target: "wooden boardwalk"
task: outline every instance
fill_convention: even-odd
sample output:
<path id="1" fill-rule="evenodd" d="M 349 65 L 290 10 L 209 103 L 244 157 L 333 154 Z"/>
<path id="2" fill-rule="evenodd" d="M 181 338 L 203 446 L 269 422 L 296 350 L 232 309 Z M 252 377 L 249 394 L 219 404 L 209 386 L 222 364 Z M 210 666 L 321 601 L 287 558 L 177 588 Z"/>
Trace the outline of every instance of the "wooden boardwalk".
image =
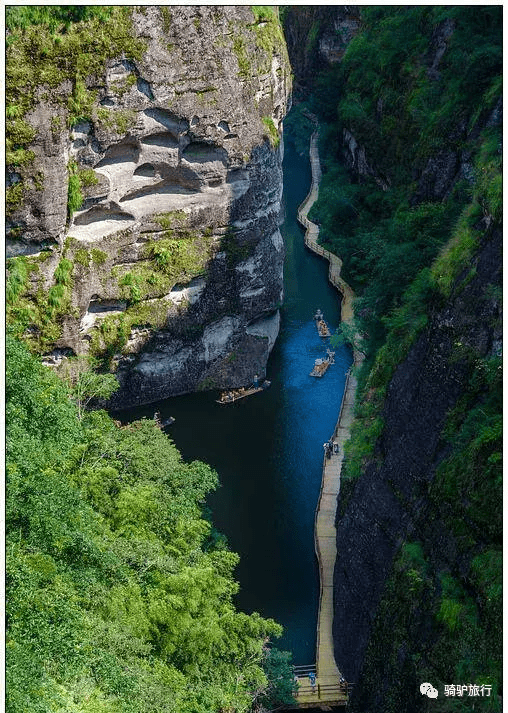
<path id="1" fill-rule="evenodd" d="M 354 314 L 353 310 L 354 292 L 341 276 L 342 260 L 338 257 L 318 244 L 319 227 L 308 219 L 308 214 L 318 195 L 321 172 L 318 149 L 319 130 L 316 130 L 311 138 L 310 147 L 310 159 L 312 175 L 311 187 L 307 196 L 298 209 L 298 221 L 306 228 L 305 243 L 311 250 L 329 261 L 329 281 L 342 293 L 341 318 L 344 323 L 352 321 Z"/>
<path id="2" fill-rule="evenodd" d="M 338 419 L 332 438 L 339 447 L 338 452 L 324 457 L 322 483 L 315 518 L 315 546 L 320 572 L 320 594 L 317 629 L 316 663 L 315 667 L 316 685 L 313 691 L 307 672 L 301 669 L 298 680 L 298 692 L 296 698 L 298 708 L 315 707 L 327 710 L 331 706 L 346 706 L 350 688 L 342 682 L 342 676 L 335 662 L 332 631 L 333 613 L 333 578 L 336 556 L 336 535 L 335 520 L 345 442 L 349 439 L 354 407 L 357 380 L 350 370 L 347 377 Z M 318 128 L 311 137 L 310 152 L 312 179 L 310 191 L 298 210 L 298 220 L 306 229 L 305 244 L 316 253 L 329 260 L 329 281 L 342 293 L 341 316 L 343 322 L 352 321 L 354 315 L 353 308 L 354 293 L 341 276 L 342 260 L 317 244 L 319 227 L 308 219 L 308 212 L 317 198 L 321 176 L 318 148 Z M 354 348 L 354 364 L 358 366 L 364 356 Z"/>

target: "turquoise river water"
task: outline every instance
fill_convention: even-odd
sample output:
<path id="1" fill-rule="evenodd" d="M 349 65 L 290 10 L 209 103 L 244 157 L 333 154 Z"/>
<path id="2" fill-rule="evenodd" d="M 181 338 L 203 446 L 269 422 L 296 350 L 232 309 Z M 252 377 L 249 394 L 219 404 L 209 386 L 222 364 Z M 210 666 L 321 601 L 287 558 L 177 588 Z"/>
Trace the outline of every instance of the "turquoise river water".
<path id="1" fill-rule="evenodd" d="M 284 626 L 284 635 L 275 645 L 293 652 L 293 664 L 309 664 L 315 661 L 316 628 L 319 593 L 318 569 L 314 549 L 314 517 L 322 476 L 323 443 L 331 436 L 337 420 L 347 371 L 352 361 L 351 351 L 345 346 L 336 348 L 335 362 L 321 380 L 309 377 L 315 358 L 325 356 L 326 342 L 318 336 L 313 317 L 317 308 L 321 309 L 333 332 L 341 322 L 339 293 L 327 281 L 328 263 L 306 249 L 303 242 L 303 230 L 296 221 L 297 208 L 307 194 L 310 184 L 309 160 L 299 156 L 291 144 L 287 144 L 284 161 L 284 222 L 281 228 L 285 243 L 285 298 L 281 313 L 281 331 L 268 363 L 267 377 L 273 383 L 268 390 L 226 406 L 216 404 L 216 393 L 202 393 L 172 398 L 114 415 L 125 422 L 145 417 L 151 418 L 158 409 L 164 418 L 175 416 L 176 422 L 166 430 L 186 460 L 202 460 L 217 469 L 222 486 L 209 496 L 207 502 L 212 511 L 214 524 L 227 537 L 230 548 L 240 554 L 241 559 L 236 574 L 241 589 L 236 599 L 238 608 L 247 612 L 258 611 L 262 616 L 274 618 Z"/>

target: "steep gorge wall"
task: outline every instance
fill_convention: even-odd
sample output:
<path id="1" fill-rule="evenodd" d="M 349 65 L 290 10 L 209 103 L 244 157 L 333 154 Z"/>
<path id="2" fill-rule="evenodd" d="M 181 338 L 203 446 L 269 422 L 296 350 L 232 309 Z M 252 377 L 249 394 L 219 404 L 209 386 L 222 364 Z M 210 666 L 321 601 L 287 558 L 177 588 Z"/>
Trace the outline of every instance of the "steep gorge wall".
<path id="1" fill-rule="evenodd" d="M 360 24 L 360 14 L 357 6 L 315 6 L 284 7 L 284 28 L 288 51 L 295 76 L 294 92 L 296 100 L 305 100 L 313 90 L 316 78 L 322 70 L 333 66 L 340 62 L 349 42 L 358 31 Z"/>
<path id="2" fill-rule="evenodd" d="M 444 686 L 460 679 L 490 683 L 495 700 L 500 680 L 500 381 L 502 346 L 500 293 L 501 289 L 500 130 L 499 59 L 488 64 L 478 57 L 456 85 L 449 69 L 469 44 L 481 55 L 482 41 L 491 42 L 493 59 L 499 56 L 496 17 L 484 15 L 486 39 L 475 37 L 475 19 L 465 13 L 448 18 L 427 16 L 426 34 L 411 37 L 417 51 L 411 59 L 414 71 L 420 73 L 422 96 L 434 96 L 427 123 L 435 122 L 433 140 L 412 128 L 416 103 L 401 88 L 398 100 L 408 111 L 399 126 L 389 120 L 395 101 L 388 75 L 372 91 L 363 77 L 363 106 L 356 105 L 359 74 L 355 69 L 363 42 L 377 42 L 378 53 L 403 41 L 401 12 L 383 15 L 390 31 L 380 37 L 371 15 L 368 39 L 360 37 L 348 66 L 341 105 L 343 155 L 357 182 L 390 193 L 392 188 L 406 193 L 407 206 L 425 216 L 447 204 L 452 212 L 462 207 L 460 219 L 450 224 L 446 245 L 429 268 L 419 272 L 406 294 L 378 315 L 388 328 L 377 352 L 370 346 L 371 373 L 362 375 L 365 386 L 357 412 L 359 420 L 347 457 L 357 462 L 347 470 L 338 504 L 336 565 L 334 577 L 334 642 L 337 665 L 356 686 L 351 703 L 353 711 L 381 713 L 427 711 L 428 701 L 419 693 L 419 684 L 430 679 L 443 696 Z M 417 242 L 420 233 L 407 223 L 405 238 Z M 364 68 L 365 76 L 376 66 L 367 52 Z M 357 317 L 367 325 L 369 308 L 364 304 Z M 472 91 L 469 77 L 479 76 L 477 94 Z M 456 110 L 452 112 L 445 100 L 451 97 Z M 455 274 L 449 290 L 442 287 Z M 365 331 L 376 328 L 372 318 Z M 441 225 L 432 229 L 437 240 Z M 401 67 L 392 54 L 393 67 Z"/>
<path id="3" fill-rule="evenodd" d="M 248 7 L 141 7 L 131 11 L 132 35 L 144 46 L 137 58 L 108 58 L 102 74 L 87 76 L 84 89 L 92 99 L 85 116 L 68 131 L 65 103 L 78 90 L 69 79 L 52 92 L 37 91 L 37 101 L 25 119 L 37 132 L 30 146 L 36 157 L 28 172 L 12 167 L 8 183 L 24 185 L 24 203 L 9 212 L 9 255 L 24 255 L 30 279 L 24 299 L 32 313 L 23 334 L 36 350 L 45 352 L 47 363 L 60 363 L 63 354 L 106 356 L 122 384 L 112 403 L 115 407 L 147 402 L 200 388 L 216 388 L 248 383 L 255 372 L 262 374 L 278 331 L 278 307 L 282 298 L 283 245 L 278 226 L 282 188 L 280 125 L 287 109 L 290 86 L 289 64 L 277 17 L 255 17 Z M 58 284 L 62 270 L 67 273 L 64 300 L 54 310 L 51 331 L 43 324 L 44 296 Z M 80 180 L 84 201 L 68 222 L 67 195 L 72 175 Z"/>
<path id="4" fill-rule="evenodd" d="M 355 315 L 366 353 L 352 437 L 346 446 L 337 518 L 337 559 L 334 578 L 334 641 L 337 666 L 355 686 L 350 707 L 359 713 L 413 713 L 430 709 L 455 710 L 453 700 L 430 701 L 420 694 L 419 683 L 431 680 L 443 696 L 443 684 L 463 682 L 491 683 L 492 699 L 478 702 L 480 709 L 497 710 L 501 672 L 500 495 L 501 256 L 500 13 L 491 9 L 361 8 L 358 33 L 336 69 L 324 66 L 317 41 L 313 54 L 306 54 L 294 39 L 316 25 L 316 14 L 300 7 L 285 19 L 289 49 L 303 75 L 295 79 L 310 107 L 327 123 L 322 193 L 326 198 L 313 215 L 325 245 L 344 260 L 345 271 L 359 295 Z M 347 182 L 341 163 L 346 163 L 351 181 Z M 348 7 L 333 9 L 347 14 Z"/>
<path id="5" fill-rule="evenodd" d="M 438 466 L 451 450 L 443 435 L 446 419 L 470 387 L 472 354 L 477 363 L 501 355 L 501 310 L 500 301 L 502 232 L 497 228 L 485 230 L 481 246 L 471 266 L 460 276 L 450 300 L 434 314 L 430 323 L 397 369 L 389 384 L 383 410 L 384 428 L 375 450 L 374 457 L 357 483 L 337 524 L 337 559 L 334 577 L 335 596 L 334 636 L 336 660 L 348 680 L 358 681 L 379 603 L 397 551 L 404 541 L 422 541 L 435 566 L 450 570 L 461 569 L 464 576 L 469 572 L 471 552 L 461 552 L 460 539 L 450 528 L 445 511 L 440 513 L 429 493 Z M 399 651 L 400 670 L 405 668 L 415 651 Z M 416 608 L 413 624 L 425 630 L 425 618 Z M 371 704 L 377 698 L 374 687 L 363 693 Z M 404 710 L 413 710 L 409 699 Z M 386 657 L 390 645 L 386 642 Z"/>

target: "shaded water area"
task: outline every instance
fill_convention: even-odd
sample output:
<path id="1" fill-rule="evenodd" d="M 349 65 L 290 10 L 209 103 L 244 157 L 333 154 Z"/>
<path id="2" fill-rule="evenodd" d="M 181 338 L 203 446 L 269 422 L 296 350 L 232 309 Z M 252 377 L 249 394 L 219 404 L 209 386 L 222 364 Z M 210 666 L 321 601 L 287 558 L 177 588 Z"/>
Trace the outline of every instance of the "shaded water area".
<path id="1" fill-rule="evenodd" d="M 114 414 L 125 422 L 145 417 L 150 418 L 159 409 L 163 419 L 174 415 L 176 422 L 166 429 L 185 460 L 203 460 L 217 470 L 222 486 L 207 499 L 216 528 L 226 535 L 230 548 L 242 557 L 235 573 L 241 588 L 236 600 L 238 608 L 247 612 L 258 611 L 262 616 L 274 618 L 284 626 L 284 636 L 275 643 L 280 648 L 292 651 L 295 665 L 315 662 L 316 628 L 319 593 L 319 578 L 314 549 L 314 517 L 322 476 L 323 443 L 331 436 L 336 423 L 345 382 L 345 374 L 352 361 L 351 351 L 345 346 L 336 349 L 335 362 L 321 380 L 309 376 L 316 358 L 325 356 L 327 341 L 318 336 L 313 316 L 320 307 L 333 332 L 340 322 L 340 295 L 327 281 L 328 263 L 304 248 L 303 231 L 296 220 L 297 208 L 307 194 L 310 184 L 309 158 L 301 158 L 288 143 L 284 161 L 284 222 L 281 228 L 286 248 L 284 305 L 281 310 L 281 331 L 268 363 L 267 377 L 273 383 L 267 391 L 225 406 L 215 403 L 216 393 L 201 393 L 178 397 Z"/>

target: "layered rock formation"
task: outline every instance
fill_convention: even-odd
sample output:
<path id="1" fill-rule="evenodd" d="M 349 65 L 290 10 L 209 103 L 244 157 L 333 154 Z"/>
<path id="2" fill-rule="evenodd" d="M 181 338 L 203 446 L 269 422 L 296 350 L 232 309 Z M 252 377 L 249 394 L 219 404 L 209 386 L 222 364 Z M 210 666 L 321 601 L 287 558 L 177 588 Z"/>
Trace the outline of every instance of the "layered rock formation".
<path id="1" fill-rule="evenodd" d="M 283 247 L 278 225 L 282 184 L 280 133 L 290 90 L 289 64 L 277 17 L 254 17 L 248 7 L 144 7 L 132 10 L 132 33 L 145 47 L 138 60 L 119 57 L 106 61 L 103 75 L 86 77 L 86 90 L 95 96 L 88 117 L 65 130 L 66 112 L 53 95 L 41 97 L 26 119 L 38 132 L 34 141 L 35 165 L 45 178 L 41 190 L 32 192 L 9 217 L 11 254 L 36 255 L 37 267 L 31 271 L 29 296 L 51 288 L 62 259 L 72 263 L 69 303 L 58 317 L 61 329 L 47 362 L 58 360 L 62 353 L 109 355 L 122 387 L 113 399 L 115 407 L 147 402 L 200 388 L 225 387 L 247 383 L 255 373 L 262 374 L 278 331 L 278 306 L 282 298 Z M 85 200 L 69 222 L 66 208 L 69 180 L 78 178 Z M 69 81 L 58 88 L 60 99 L 75 91 Z"/>

